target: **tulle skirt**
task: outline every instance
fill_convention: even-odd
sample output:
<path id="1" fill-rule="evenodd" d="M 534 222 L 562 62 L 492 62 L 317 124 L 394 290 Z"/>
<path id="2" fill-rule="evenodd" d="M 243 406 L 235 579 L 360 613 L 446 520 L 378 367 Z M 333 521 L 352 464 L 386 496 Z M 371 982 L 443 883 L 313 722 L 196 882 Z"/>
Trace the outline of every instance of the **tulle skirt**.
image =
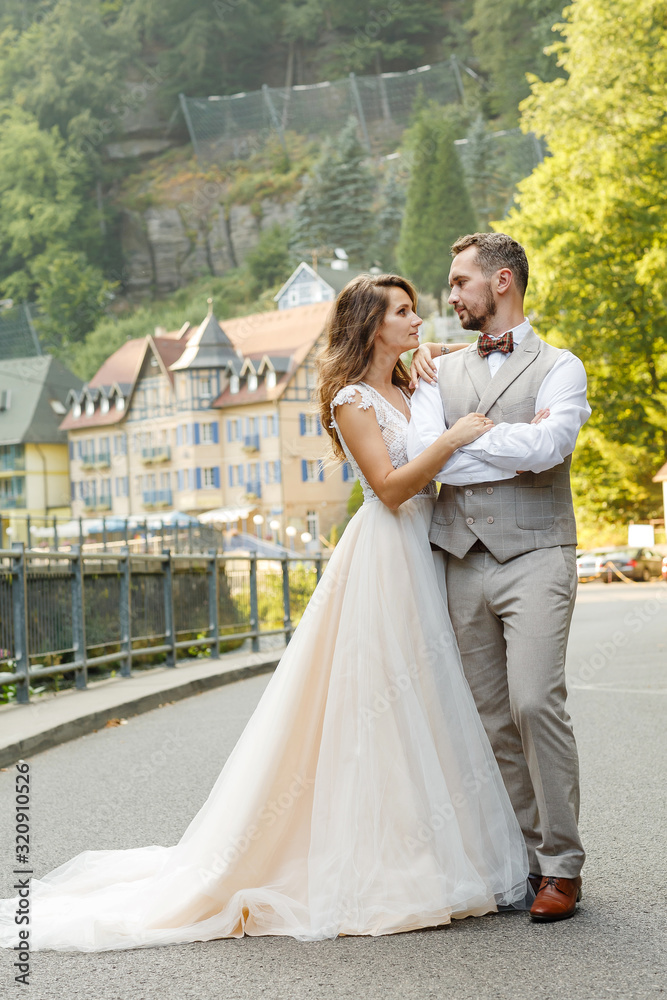
<path id="1" fill-rule="evenodd" d="M 346 935 L 379 935 L 444 924 L 454 918 L 483 914 L 524 899 L 528 869 L 524 842 L 464 675 L 446 607 L 443 556 L 431 552 L 427 535 L 434 500 L 415 497 L 393 512 L 379 502 L 366 503 L 349 523 L 275 673 L 204 804 L 175 846 L 83 852 L 41 879 L 31 879 L 31 949 L 90 951 L 133 948 L 250 935 L 289 935 L 304 941 Z M 17 944 L 16 900 L 0 901 L 0 946 Z"/>

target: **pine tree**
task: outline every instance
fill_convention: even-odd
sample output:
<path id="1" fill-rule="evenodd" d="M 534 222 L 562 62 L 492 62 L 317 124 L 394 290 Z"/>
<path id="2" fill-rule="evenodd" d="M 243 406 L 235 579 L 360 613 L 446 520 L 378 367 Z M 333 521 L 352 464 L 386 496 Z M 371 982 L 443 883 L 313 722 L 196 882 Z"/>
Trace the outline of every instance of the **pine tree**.
<path id="1" fill-rule="evenodd" d="M 398 258 L 401 270 L 408 274 L 421 288 L 440 300 L 447 283 L 450 264 L 450 247 L 459 236 L 476 229 L 475 217 L 466 185 L 462 166 L 454 144 L 457 133 L 454 118 L 433 104 L 421 111 L 408 137 L 411 160 L 411 176 L 408 188 L 406 208 L 401 229 L 398 250 Z"/>
<path id="2" fill-rule="evenodd" d="M 396 171 L 392 170 L 388 175 L 382 189 L 381 200 L 377 218 L 377 227 L 375 256 L 379 264 L 385 272 L 392 272 L 398 270 L 397 255 L 397 248 L 406 200 L 406 186 L 399 178 Z"/>
<path id="3" fill-rule="evenodd" d="M 366 154 L 357 137 L 357 120 L 351 117 L 335 143 L 327 143 L 310 182 L 305 186 L 296 214 L 293 248 L 303 255 L 329 253 L 338 247 L 344 248 L 352 264 L 367 265 L 372 246 L 373 218 L 371 207 L 375 184 L 371 171 L 365 162 Z"/>
<path id="4" fill-rule="evenodd" d="M 478 115 L 473 121 L 467 132 L 466 143 L 460 146 L 460 156 L 469 192 L 481 229 L 488 230 L 492 219 L 501 218 L 505 210 L 512 186 L 512 182 L 507 175 L 507 170 L 498 140 L 492 134 L 482 116 Z"/>

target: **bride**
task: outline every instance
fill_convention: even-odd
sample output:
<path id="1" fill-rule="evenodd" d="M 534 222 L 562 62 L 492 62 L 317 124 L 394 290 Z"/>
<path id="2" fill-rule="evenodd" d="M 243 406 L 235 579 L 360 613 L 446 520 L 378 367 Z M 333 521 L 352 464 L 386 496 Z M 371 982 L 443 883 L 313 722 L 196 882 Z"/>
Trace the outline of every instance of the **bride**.
<path id="1" fill-rule="evenodd" d="M 176 846 L 83 852 L 41 879 L 31 879 L 31 949 L 90 951 L 131 948 L 254 935 L 288 935 L 304 941 L 347 935 L 380 935 L 445 924 L 452 919 L 487 913 L 524 900 L 528 870 L 524 841 L 463 673 L 446 606 L 443 566 L 430 550 L 427 533 L 436 491 L 430 480 L 455 450 L 482 434 L 491 423 L 475 412 L 463 418 L 411 463 L 405 457 L 411 382 L 400 356 L 419 344 L 414 286 L 400 277 L 359 275 L 344 288 L 333 309 L 319 366 L 318 404 L 337 456 L 348 460 L 362 483 L 364 503 L 347 527 L 265 692 L 207 799 Z M 13 947 L 18 943 L 17 899 L 0 901 L 0 946 Z"/>

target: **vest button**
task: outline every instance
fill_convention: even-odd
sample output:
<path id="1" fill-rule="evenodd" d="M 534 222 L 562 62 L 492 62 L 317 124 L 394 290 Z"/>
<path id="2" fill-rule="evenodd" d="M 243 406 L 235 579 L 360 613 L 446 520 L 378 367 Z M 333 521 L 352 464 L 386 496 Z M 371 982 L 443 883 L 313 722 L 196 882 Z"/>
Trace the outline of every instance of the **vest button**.
<path id="1" fill-rule="evenodd" d="M 487 487 L 486 491 L 488 495 L 489 494 L 493 494 L 494 490 L 493 487 Z"/>
<path id="2" fill-rule="evenodd" d="M 468 497 L 473 496 L 473 490 L 468 489 L 465 491 L 465 495 Z"/>
<path id="3" fill-rule="evenodd" d="M 474 518 L 470 517 L 469 516 L 466 520 L 466 522 L 469 526 L 470 525 L 474 524 Z"/>
<path id="4" fill-rule="evenodd" d="M 494 519 L 491 515 L 487 518 L 487 522 L 490 524 L 494 523 Z"/>

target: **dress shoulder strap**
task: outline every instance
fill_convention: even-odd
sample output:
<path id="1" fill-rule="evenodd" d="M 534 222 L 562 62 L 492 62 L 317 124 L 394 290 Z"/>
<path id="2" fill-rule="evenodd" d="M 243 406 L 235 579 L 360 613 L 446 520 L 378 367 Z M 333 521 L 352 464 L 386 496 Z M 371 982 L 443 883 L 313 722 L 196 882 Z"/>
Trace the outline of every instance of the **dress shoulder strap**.
<path id="1" fill-rule="evenodd" d="M 358 408 L 367 409 L 374 405 L 373 397 L 367 385 L 361 384 L 352 384 L 344 387 L 337 392 L 331 403 L 331 407 L 332 422 L 334 419 L 334 409 L 338 406 L 347 403 L 354 403 L 357 397 L 356 394 L 359 393 L 361 400 L 358 405 Z"/>

